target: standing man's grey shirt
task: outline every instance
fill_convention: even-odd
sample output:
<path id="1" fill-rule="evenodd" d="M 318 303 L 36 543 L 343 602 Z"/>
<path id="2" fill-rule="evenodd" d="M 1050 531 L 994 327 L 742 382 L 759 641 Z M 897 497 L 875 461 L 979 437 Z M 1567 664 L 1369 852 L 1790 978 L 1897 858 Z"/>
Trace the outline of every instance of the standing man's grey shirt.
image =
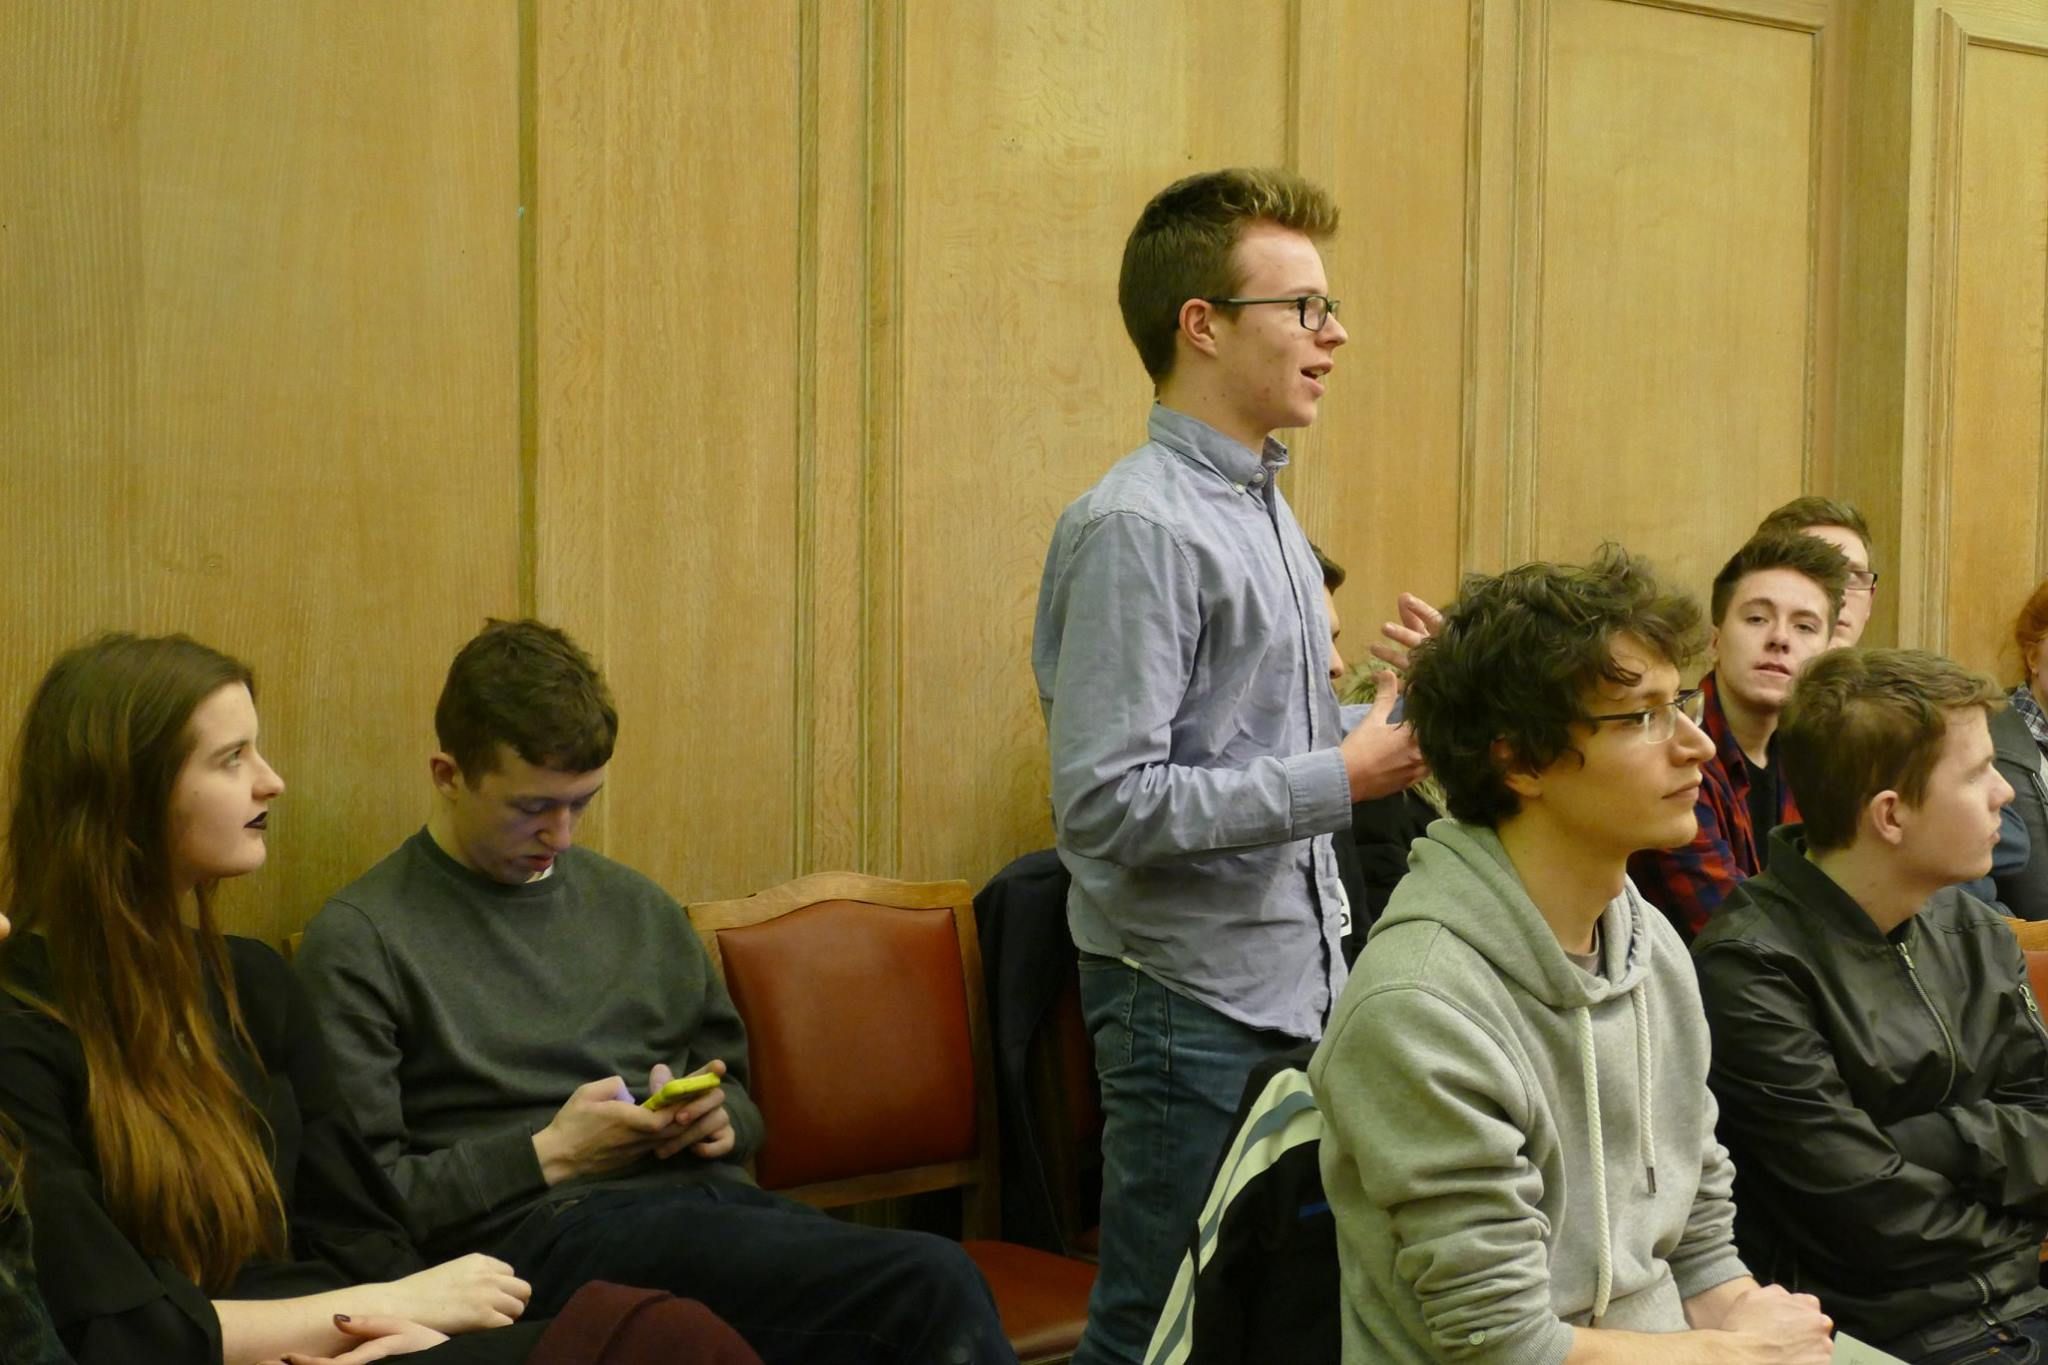
<path id="1" fill-rule="evenodd" d="M 1350 790 L 1341 753 L 1342 719 L 1326 675 L 1330 643 L 1319 565 L 1274 480 L 1286 448 L 1270 439 L 1262 456 L 1187 415 L 1155 405 L 1149 420 L 1150 439 L 1064 512 L 1053 534 L 1037 610 L 1032 662 L 1049 729 L 1053 812 L 1060 855 L 1074 878 L 1068 908 L 1073 939 L 1082 951 L 1118 958 L 1231 1018 L 1305 1038 L 1319 1038 L 1345 973 L 1339 948 L 1344 900 L 1329 833 L 1350 825 Z"/>

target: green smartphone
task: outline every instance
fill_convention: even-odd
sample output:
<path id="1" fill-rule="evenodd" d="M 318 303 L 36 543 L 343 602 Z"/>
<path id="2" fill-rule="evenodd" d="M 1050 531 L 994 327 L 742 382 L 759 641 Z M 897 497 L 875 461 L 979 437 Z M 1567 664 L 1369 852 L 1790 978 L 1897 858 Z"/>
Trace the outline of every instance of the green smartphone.
<path id="1" fill-rule="evenodd" d="M 719 1087 L 723 1077 L 711 1072 L 701 1072 L 673 1079 L 644 1101 L 642 1107 L 652 1111 L 657 1111 L 675 1104 L 689 1097 Z"/>

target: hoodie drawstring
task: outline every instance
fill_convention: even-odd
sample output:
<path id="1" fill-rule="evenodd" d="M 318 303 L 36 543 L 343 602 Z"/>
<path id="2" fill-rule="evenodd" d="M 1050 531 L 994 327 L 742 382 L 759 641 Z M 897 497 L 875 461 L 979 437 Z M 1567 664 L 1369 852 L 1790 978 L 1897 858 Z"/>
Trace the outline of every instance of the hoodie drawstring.
<path id="1" fill-rule="evenodd" d="M 1640 1153 L 1645 1169 L 1649 1193 L 1654 1196 L 1657 1190 L 1654 1126 L 1655 1103 L 1654 1068 L 1648 1005 L 1646 988 L 1640 986 L 1630 993 L 1633 999 L 1638 1064 Z"/>
<path id="2" fill-rule="evenodd" d="M 1611 1230 L 1597 1066 L 1591 1009 L 1582 1005 L 1575 1010 L 1579 1040 L 1598 1233 L 1596 1290 L 1590 1325 L 1597 1327 L 1611 1304 L 1613 1272 Z M 1647 990 L 1640 985 L 1630 993 L 1634 1023 L 1637 1062 L 1639 1150 L 1651 1196 L 1657 1192 L 1654 1125 L 1655 1102 L 1654 1067 Z"/>
<path id="3" fill-rule="evenodd" d="M 1598 1232 L 1596 1292 L 1591 1315 L 1591 1325 L 1597 1328 L 1609 1305 L 1612 1289 L 1612 1249 L 1597 1068 L 1590 1008 L 1582 1005 L 1576 1009 L 1584 1086 L 1595 1211 Z"/>

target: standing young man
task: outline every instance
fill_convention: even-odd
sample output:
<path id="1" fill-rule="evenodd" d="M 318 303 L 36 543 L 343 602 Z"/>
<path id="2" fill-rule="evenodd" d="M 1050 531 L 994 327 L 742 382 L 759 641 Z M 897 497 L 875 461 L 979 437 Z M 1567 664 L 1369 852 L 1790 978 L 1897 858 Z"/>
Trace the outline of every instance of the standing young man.
<path id="1" fill-rule="evenodd" d="M 1689 942 L 1740 880 L 1761 871 L 1764 839 L 1772 827 L 1798 818 L 1790 787 L 1779 778 L 1773 739 L 1779 714 L 1801 669 L 1828 648 L 1845 589 L 1847 562 L 1830 541 L 1797 532 L 1761 532 L 1738 550 L 1714 579 L 1712 596 L 1714 670 L 1701 682 L 1704 728 L 1716 750 L 1705 766 L 1696 809 L 1697 832 L 1687 845 L 1641 851 L 1629 861 L 1629 874 L 1643 897 L 1664 912 Z"/>
<path id="2" fill-rule="evenodd" d="M 2040 1287 L 2040 1249 L 2048 1228 L 2048 1045 L 2015 937 L 1994 910 L 1952 884 L 1985 874 L 2012 789 L 1998 772 L 1986 718 L 1999 699 L 1991 681 L 1920 650 L 1836 651 L 1808 667 L 1780 723 L 1780 751 L 1806 821 L 1774 832 L 1767 871 L 1739 887 L 1693 947 L 1713 1043 L 1712 1087 L 1720 1103 L 1721 1131 L 1738 1163 L 1739 1244 L 1762 1274 L 1813 1292 L 1846 1329 L 1913 1363 L 2032 1359 L 2048 1344 L 2048 1294 Z"/>
<path id="3" fill-rule="evenodd" d="M 1348 917 L 1329 834 L 1348 826 L 1353 801 L 1398 790 L 1421 773 L 1413 740 L 1386 720 L 1398 690 L 1389 677 L 1375 712 L 1345 736 L 1328 678 L 1329 635 L 1315 556 L 1274 481 L 1288 454 L 1271 433 L 1311 423 L 1345 334 L 1315 243 L 1335 229 L 1337 212 L 1325 192 L 1286 171 L 1227 170 L 1189 177 L 1165 189 L 1144 209 L 1125 246 L 1118 293 L 1126 327 L 1156 388 L 1147 441 L 1065 511 L 1052 536 L 1038 606 L 1032 660 L 1047 724 L 1057 847 L 1073 878 L 1068 907 L 1105 1110 L 1101 1267 L 1078 1365 L 1140 1360 L 1251 1067 L 1265 1055 L 1319 1035 L 1345 972 L 1338 944 Z"/>
<path id="4" fill-rule="evenodd" d="M 1867 521 L 1852 504 L 1811 494 L 1790 500 L 1767 515 L 1757 528 L 1757 535 L 1778 532 L 1802 533 L 1828 542 L 1840 551 L 1849 565 L 1844 594 L 1830 642 L 1832 648 L 1857 646 L 1870 618 L 1879 574 L 1872 568 L 1873 552 Z"/>
<path id="5" fill-rule="evenodd" d="M 1675 931 L 1630 888 L 1623 869 L 1635 849 L 1683 845 L 1694 833 L 1694 794 L 1712 750 L 1678 671 L 1695 647 L 1700 615 L 1691 599 L 1662 591 L 1644 566 L 1612 547 L 1585 569 L 1538 563 L 1468 584 L 1435 636 L 1415 650 L 1406 709 L 1453 816 L 1431 826 L 1362 954 L 1309 1074 L 1327 1125 L 1319 1159 L 1339 1238 L 1345 1365 L 1461 1361 L 1479 1365 L 1598 1365 L 1602 1362 L 1827 1362 L 1829 1326 L 1813 1299 L 1755 1285 L 1732 1245 L 1731 1163 L 1715 1139 L 1706 1029 L 1690 964 Z"/>
<path id="6" fill-rule="evenodd" d="M 707 1303 L 770 1362 L 1014 1362 L 984 1282 L 958 1245 L 926 1234 L 856 1227 L 757 1189 L 742 1164 L 762 1141 L 762 1117 L 748 1095 L 745 1031 L 680 906 L 649 878 L 573 843 L 577 820 L 604 785 L 618 722 L 609 694 L 592 661 L 562 632 L 535 621 L 493 622 L 456 655 L 436 710 L 429 823 L 315 915 L 296 960 L 335 1060 L 337 1087 L 372 1152 L 405 1197 L 419 1241 L 447 1252 L 491 1250 L 532 1284 L 534 1315 L 553 1313 L 585 1281 L 604 1280 L 666 1290 Z M 640 1107 L 625 1078 L 654 1092 L 678 1073 L 716 1073 L 720 1086 L 655 1113 Z"/>

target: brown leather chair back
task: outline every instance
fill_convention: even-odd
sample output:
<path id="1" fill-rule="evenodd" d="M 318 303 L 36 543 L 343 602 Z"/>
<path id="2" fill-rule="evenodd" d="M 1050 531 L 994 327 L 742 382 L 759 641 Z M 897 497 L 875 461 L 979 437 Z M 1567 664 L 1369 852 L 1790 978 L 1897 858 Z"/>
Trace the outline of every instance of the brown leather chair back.
<path id="1" fill-rule="evenodd" d="M 770 1120 L 755 1174 L 765 1188 L 786 1189 L 880 1172 L 974 1160 L 977 1154 L 977 1087 L 959 942 L 951 908 L 913 910 L 840 898 L 822 901 L 766 921 L 721 931 L 720 946 L 728 991 L 748 1027 L 752 1094 Z"/>
<path id="2" fill-rule="evenodd" d="M 823 1208 L 936 1189 L 969 1187 L 966 1225 L 971 1236 L 993 1227 L 996 1192 L 993 1090 L 986 1033 L 984 990 L 970 889 L 964 882 L 908 883 L 842 872 L 805 877 L 741 900 L 693 905 L 688 911 L 747 1028 L 751 1092 L 762 1111 L 767 1132 L 755 1166 L 760 1185 Z"/>

